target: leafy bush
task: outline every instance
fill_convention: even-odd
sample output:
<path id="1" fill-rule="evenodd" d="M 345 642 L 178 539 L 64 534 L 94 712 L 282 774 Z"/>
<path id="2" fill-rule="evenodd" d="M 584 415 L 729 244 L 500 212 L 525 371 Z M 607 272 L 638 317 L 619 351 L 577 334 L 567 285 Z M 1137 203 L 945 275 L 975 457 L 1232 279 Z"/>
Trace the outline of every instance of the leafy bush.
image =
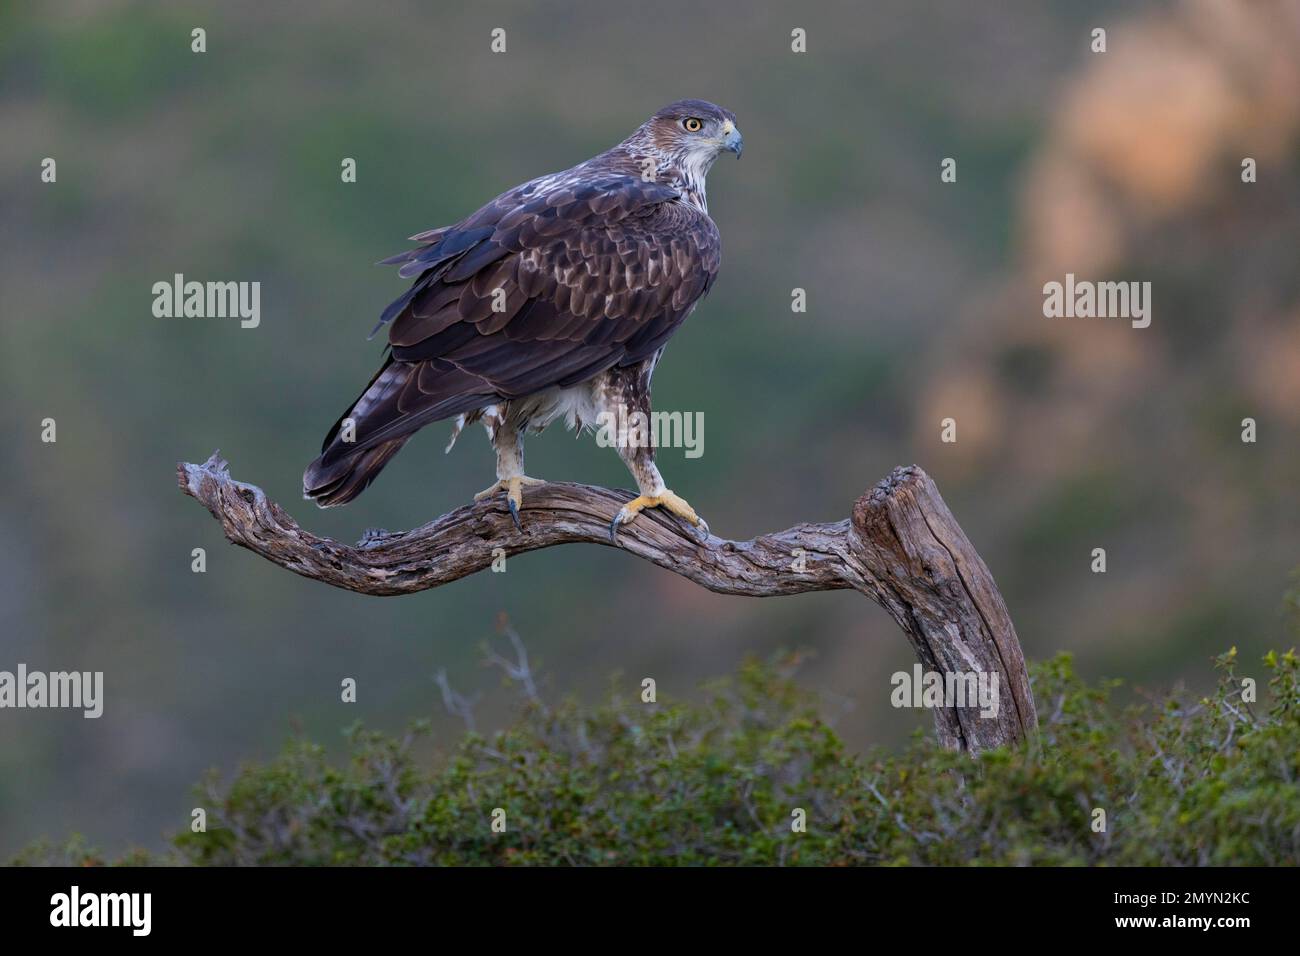
<path id="1" fill-rule="evenodd" d="M 1120 710 L 1110 700 L 1116 681 L 1086 687 L 1065 654 L 1032 670 L 1041 723 L 1038 739 L 1022 748 L 991 751 L 976 758 L 945 751 L 921 734 L 900 752 L 850 756 L 782 662 L 746 664 L 737 677 L 711 685 L 706 704 L 654 704 L 618 698 L 588 710 L 569 702 L 553 709 L 532 695 L 514 725 L 488 737 L 470 731 L 454 751 L 427 767 L 411 754 L 421 726 L 399 739 L 358 728 L 349 731 L 350 760 L 333 766 L 319 745 L 296 739 L 269 765 L 245 767 L 224 789 L 214 774 L 202 785 L 209 832 L 176 837 L 178 860 L 195 864 L 502 865 L 630 864 L 789 865 L 944 864 L 1282 865 L 1300 862 L 1300 663 L 1293 651 L 1264 659 L 1271 675 L 1267 706 L 1244 702 L 1235 649 L 1217 659 L 1221 677 L 1215 694 L 1195 701 L 1182 694 Z M 19 860 L 100 862 L 84 845 L 33 848 Z M 494 834 L 490 822 L 494 808 L 505 810 L 507 831 Z M 806 810 L 807 831 L 792 832 L 792 810 Z M 1092 830 L 1094 807 L 1106 811 L 1105 832 Z"/>

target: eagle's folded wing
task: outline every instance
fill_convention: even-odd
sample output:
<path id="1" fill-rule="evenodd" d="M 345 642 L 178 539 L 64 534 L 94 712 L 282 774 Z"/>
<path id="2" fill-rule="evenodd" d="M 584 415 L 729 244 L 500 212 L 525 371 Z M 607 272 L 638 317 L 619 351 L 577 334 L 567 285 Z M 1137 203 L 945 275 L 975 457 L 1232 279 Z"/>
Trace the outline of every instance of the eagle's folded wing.
<path id="1" fill-rule="evenodd" d="M 399 275 L 416 278 L 413 287 L 385 310 L 379 326 L 388 326 L 391 356 L 348 414 L 356 424 L 355 443 L 337 442 L 338 423 L 323 444 L 321 465 L 409 435 L 422 426 L 490 403 L 578 383 L 615 365 L 637 363 L 660 349 L 712 284 L 720 263 L 720 240 L 713 222 L 669 187 L 620 174 L 595 175 L 581 181 L 547 176 L 502 195 L 459 224 L 419 235 L 425 244 L 384 261 L 400 265 Z"/>

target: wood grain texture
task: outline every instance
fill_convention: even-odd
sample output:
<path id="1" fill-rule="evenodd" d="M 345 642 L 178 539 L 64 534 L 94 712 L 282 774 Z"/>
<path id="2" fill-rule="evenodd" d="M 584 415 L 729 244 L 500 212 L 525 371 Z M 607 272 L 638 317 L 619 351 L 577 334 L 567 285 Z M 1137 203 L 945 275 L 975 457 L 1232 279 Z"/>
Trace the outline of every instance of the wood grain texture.
<path id="1" fill-rule="evenodd" d="M 858 500 L 849 519 L 828 523 L 808 523 L 743 541 L 697 536 L 691 529 L 655 508 L 620 528 L 617 544 L 610 544 L 609 518 L 634 496 L 629 492 L 561 482 L 526 489 L 522 531 L 515 528 L 502 497 L 461 507 L 421 527 L 402 532 L 370 532 L 354 546 L 308 533 L 258 487 L 232 479 L 225 461 L 215 452 L 204 464 L 177 463 L 180 489 L 205 504 L 232 542 L 304 577 L 363 594 L 385 596 L 413 593 L 442 585 L 489 567 L 498 548 L 509 556 L 562 544 L 584 543 L 620 548 L 718 593 L 760 597 L 854 588 L 881 605 L 905 632 L 922 666 L 940 673 L 997 673 L 1000 705 L 996 717 L 982 717 L 977 707 L 935 707 L 936 732 L 944 745 L 973 752 L 1026 739 L 1038 725 L 1023 654 L 1004 602 L 991 575 L 926 474 L 917 466 L 899 467 Z"/>

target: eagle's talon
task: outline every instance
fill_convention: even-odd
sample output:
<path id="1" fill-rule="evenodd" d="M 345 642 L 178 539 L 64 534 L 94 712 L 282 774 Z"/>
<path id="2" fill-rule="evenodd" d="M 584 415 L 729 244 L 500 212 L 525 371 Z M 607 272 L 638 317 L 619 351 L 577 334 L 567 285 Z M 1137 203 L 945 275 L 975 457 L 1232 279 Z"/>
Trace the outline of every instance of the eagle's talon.
<path id="1" fill-rule="evenodd" d="M 710 529 L 704 519 L 697 517 L 696 523 L 691 523 L 689 519 L 682 516 L 678 516 L 682 521 L 686 532 L 698 543 L 706 543 L 710 535 Z"/>
<path id="2" fill-rule="evenodd" d="M 615 543 L 618 525 L 632 522 L 641 511 L 651 507 L 662 507 L 671 514 L 684 520 L 698 539 L 706 541 L 709 533 L 707 524 L 688 503 L 670 490 L 666 489 L 657 496 L 641 495 L 628 502 L 616 515 L 610 525 L 610 540 Z"/>
<path id="3" fill-rule="evenodd" d="M 474 495 L 474 501 L 480 501 L 490 497 L 501 491 L 506 491 L 507 505 L 517 530 L 522 531 L 519 511 L 522 506 L 522 488 L 527 485 L 538 485 L 545 484 L 544 480 L 532 478 L 527 476 L 515 476 L 507 479 L 500 479 L 492 485 Z"/>

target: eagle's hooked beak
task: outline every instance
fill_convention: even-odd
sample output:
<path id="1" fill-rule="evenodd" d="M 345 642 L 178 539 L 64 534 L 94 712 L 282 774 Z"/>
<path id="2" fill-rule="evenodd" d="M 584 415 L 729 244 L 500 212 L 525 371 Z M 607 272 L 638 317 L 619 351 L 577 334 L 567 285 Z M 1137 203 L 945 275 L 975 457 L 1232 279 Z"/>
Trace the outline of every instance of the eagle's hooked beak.
<path id="1" fill-rule="evenodd" d="M 743 138 L 739 130 L 729 121 L 723 126 L 723 134 L 722 143 L 723 149 L 733 152 L 739 158 L 743 150 Z"/>

